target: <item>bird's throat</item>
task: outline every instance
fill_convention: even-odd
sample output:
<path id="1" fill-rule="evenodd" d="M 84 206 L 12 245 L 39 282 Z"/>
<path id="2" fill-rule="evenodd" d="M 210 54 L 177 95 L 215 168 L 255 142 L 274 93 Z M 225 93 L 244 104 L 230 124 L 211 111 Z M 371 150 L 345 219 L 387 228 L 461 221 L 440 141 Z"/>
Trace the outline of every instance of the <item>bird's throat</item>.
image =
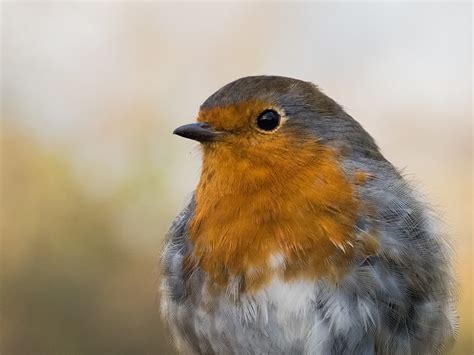
<path id="1" fill-rule="evenodd" d="M 351 184 L 347 180 L 333 151 L 319 144 L 309 143 L 292 155 L 283 154 L 286 146 L 280 147 L 272 158 L 247 151 L 243 155 L 227 147 L 214 148 L 205 152 L 201 177 L 196 193 L 196 210 L 189 226 L 189 235 L 193 245 L 191 259 L 207 273 L 215 284 L 224 285 L 234 278 L 241 278 L 244 290 L 256 290 L 277 274 L 287 279 L 298 276 L 317 278 L 331 275 L 337 277 L 351 257 L 358 203 Z"/>

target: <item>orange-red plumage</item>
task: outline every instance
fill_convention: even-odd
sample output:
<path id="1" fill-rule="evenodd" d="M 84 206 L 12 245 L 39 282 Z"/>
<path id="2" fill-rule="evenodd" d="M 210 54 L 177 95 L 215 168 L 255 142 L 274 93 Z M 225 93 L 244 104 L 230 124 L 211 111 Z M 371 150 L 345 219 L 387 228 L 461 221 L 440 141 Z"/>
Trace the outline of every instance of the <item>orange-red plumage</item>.
<path id="1" fill-rule="evenodd" d="M 312 277 L 330 276 L 339 277 L 352 253 L 354 230 L 359 203 L 352 186 L 341 169 L 336 152 L 309 137 L 305 139 L 300 135 L 272 133 L 272 139 L 261 140 L 261 135 L 250 128 L 245 118 L 252 119 L 264 108 L 270 107 L 265 103 L 251 102 L 238 106 L 221 107 L 208 111 L 201 111 L 198 119 L 207 122 L 222 131 L 231 130 L 240 134 L 227 136 L 219 142 L 219 150 L 211 144 L 202 147 L 205 151 L 201 179 L 196 191 L 196 210 L 189 227 L 189 234 L 194 246 L 192 258 L 210 275 L 217 284 L 225 285 L 232 276 L 244 276 L 246 288 L 250 290 L 260 287 L 276 272 L 287 278 L 299 276 Z M 270 256 L 279 254 L 285 263 L 275 270 L 270 264 Z M 242 140 L 260 140 L 258 145 L 242 144 Z"/>

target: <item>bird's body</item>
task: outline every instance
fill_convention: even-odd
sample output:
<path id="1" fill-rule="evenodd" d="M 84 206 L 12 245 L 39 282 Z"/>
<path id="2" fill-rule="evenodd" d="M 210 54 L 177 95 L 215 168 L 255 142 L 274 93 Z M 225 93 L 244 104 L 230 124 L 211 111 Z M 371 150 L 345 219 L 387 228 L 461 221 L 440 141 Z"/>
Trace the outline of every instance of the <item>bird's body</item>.
<path id="1" fill-rule="evenodd" d="M 340 106 L 309 83 L 287 78 L 262 76 L 239 79 L 216 92 L 202 105 L 197 124 L 186 126 L 176 133 L 202 142 L 204 153 L 201 180 L 189 204 L 174 222 L 168 235 L 163 253 L 162 310 L 179 349 L 182 353 L 217 354 L 430 354 L 444 349 L 452 340 L 456 327 L 453 294 L 454 285 L 449 264 L 449 254 L 430 211 L 400 174 L 380 153 L 372 138 Z"/>

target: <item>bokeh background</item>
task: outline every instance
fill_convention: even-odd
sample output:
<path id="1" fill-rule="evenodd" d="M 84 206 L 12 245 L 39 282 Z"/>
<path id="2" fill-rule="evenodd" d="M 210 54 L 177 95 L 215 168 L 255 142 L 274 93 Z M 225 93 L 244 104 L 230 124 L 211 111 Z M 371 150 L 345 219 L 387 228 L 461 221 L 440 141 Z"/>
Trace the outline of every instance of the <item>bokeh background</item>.
<path id="1" fill-rule="evenodd" d="M 10 2 L 1 4 L 1 264 L 0 353 L 7 354 L 169 354 L 174 353 L 160 320 L 157 287 L 159 280 L 158 258 L 163 237 L 174 215 L 178 212 L 199 178 L 200 154 L 196 144 L 171 135 L 172 129 L 195 119 L 200 103 L 219 87 L 241 76 L 261 74 L 277 74 L 313 81 L 343 106 L 374 136 L 387 158 L 416 181 L 446 222 L 456 253 L 456 267 L 460 282 L 460 335 L 454 354 L 473 354 L 473 282 L 474 256 L 472 238 L 472 6 L 470 2 L 310 3 L 149 3 L 86 2 L 19 3 Z"/>

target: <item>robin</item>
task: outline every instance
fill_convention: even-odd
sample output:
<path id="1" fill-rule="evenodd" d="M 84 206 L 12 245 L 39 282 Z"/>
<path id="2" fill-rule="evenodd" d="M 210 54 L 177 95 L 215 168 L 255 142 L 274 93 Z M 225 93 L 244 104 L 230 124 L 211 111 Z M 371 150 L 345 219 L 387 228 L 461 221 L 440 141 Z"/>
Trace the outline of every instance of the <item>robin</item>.
<path id="1" fill-rule="evenodd" d="M 196 122 L 176 128 L 174 134 L 201 142 L 203 154 L 201 177 L 190 203 L 175 219 L 168 234 L 162 256 L 162 313 L 170 328 L 178 350 L 185 354 L 427 354 L 445 351 L 453 341 L 457 322 L 449 250 L 429 208 L 396 168 L 384 158 L 371 136 L 334 101 L 309 82 L 274 76 L 255 76 L 242 78 L 224 86 L 203 103 Z"/>

